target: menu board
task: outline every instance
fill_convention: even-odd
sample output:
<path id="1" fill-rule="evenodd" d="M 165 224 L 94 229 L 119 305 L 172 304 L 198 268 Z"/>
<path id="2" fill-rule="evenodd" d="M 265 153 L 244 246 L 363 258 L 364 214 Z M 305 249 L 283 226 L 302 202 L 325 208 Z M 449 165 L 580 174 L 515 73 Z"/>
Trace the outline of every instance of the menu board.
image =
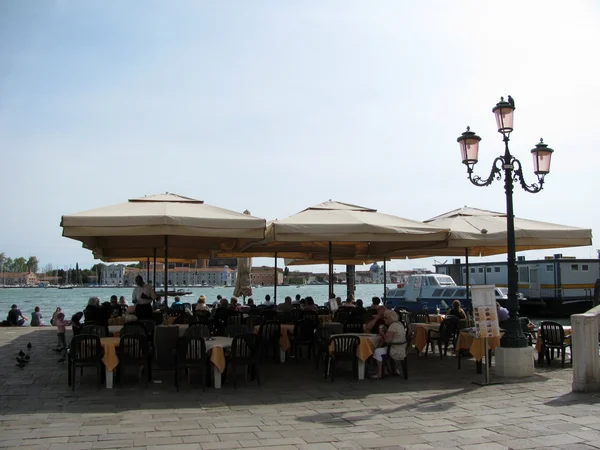
<path id="1" fill-rule="evenodd" d="M 497 312 L 495 294 L 495 285 L 479 285 L 471 287 L 471 297 L 477 337 L 483 338 L 500 337 L 500 331 Z"/>

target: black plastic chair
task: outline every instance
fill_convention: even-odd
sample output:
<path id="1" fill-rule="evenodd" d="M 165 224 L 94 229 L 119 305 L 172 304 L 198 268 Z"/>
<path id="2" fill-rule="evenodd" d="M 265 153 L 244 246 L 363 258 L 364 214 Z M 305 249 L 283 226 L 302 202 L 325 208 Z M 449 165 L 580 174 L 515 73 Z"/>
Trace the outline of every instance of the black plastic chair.
<path id="1" fill-rule="evenodd" d="M 429 314 L 425 313 L 410 313 L 410 322 L 413 323 L 430 323 L 430 321 Z"/>
<path id="2" fill-rule="evenodd" d="M 138 320 L 137 322 L 145 327 L 150 343 L 154 343 L 154 333 L 156 326 L 156 324 L 154 320 Z"/>
<path id="3" fill-rule="evenodd" d="M 104 371 L 104 366 L 102 360 L 104 354 L 99 335 L 81 334 L 72 338 L 69 348 L 68 361 L 68 385 L 72 387 L 73 392 L 75 388 L 76 370 L 79 366 L 83 374 L 83 367 L 97 367 L 99 384 L 102 384 Z"/>
<path id="4" fill-rule="evenodd" d="M 199 369 L 200 379 L 203 391 L 205 390 L 205 384 L 208 365 L 208 360 L 205 341 L 202 337 L 196 336 L 183 336 L 177 340 L 176 349 L 176 358 L 175 383 L 177 391 L 179 391 L 179 387 L 180 369 L 188 373 L 188 382 L 189 380 L 189 371 L 192 369 Z"/>
<path id="5" fill-rule="evenodd" d="M 319 317 L 317 312 L 315 311 L 306 310 L 301 312 L 302 316 L 302 320 L 309 320 L 313 322 L 313 328 L 317 328 L 315 327 L 319 325 Z"/>
<path id="6" fill-rule="evenodd" d="M 273 358 L 278 359 L 280 348 L 281 326 L 279 322 L 271 321 L 267 321 L 259 327 L 258 337 L 259 341 L 259 347 L 260 361 L 263 362 L 270 349 L 273 353 Z"/>
<path id="7" fill-rule="evenodd" d="M 331 314 L 331 310 L 328 307 L 324 306 L 320 306 L 318 307 L 317 308 L 317 314 L 320 315 L 329 315 Z"/>
<path id="8" fill-rule="evenodd" d="M 226 327 L 225 331 L 225 335 L 228 337 L 234 338 L 237 336 L 251 333 L 251 331 L 246 325 L 238 324 L 234 324 Z"/>
<path id="9" fill-rule="evenodd" d="M 278 315 L 276 310 L 272 309 L 265 309 L 260 312 L 260 316 L 265 322 L 272 321 L 278 321 Z"/>
<path id="10" fill-rule="evenodd" d="M 198 321 L 206 321 L 210 319 L 211 318 L 211 314 L 210 311 L 205 310 L 201 310 L 199 311 L 195 311 L 194 313 L 194 317 L 196 317 Z"/>
<path id="11" fill-rule="evenodd" d="M 394 346 L 406 346 L 406 353 L 404 359 L 400 360 L 401 362 L 403 376 L 405 380 L 408 380 L 408 360 L 407 362 L 408 354 L 408 344 L 409 340 L 408 336 L 409 334 L 407 331 L 407 337 L 405 342 L 397 343 L 389 343 L 387 347 L 387 353 L 384 357 L 384 366 L 388 372 L 394 375 L 396 374 L 396 360 L 391 357 L 391 352 Z"/>
<path id="12" fill-rule="evenodd" d="M 226 327 L 232 325 L 242 325 L 243 323 L 243 317 L 241 313 L 235 311 L 231 311 L 226 321 Z"/>
<path id="13" fill-rule="evenodd" d="M 147 330 L 145 326 L 140 323 L 136 322 L 127 322 L 122 327 L 119 332 L 119 337 L 122 337 L 126 335 L 141 335 L 149 338 Z"/>
<path id="14" fill-rule="evenodd" d="M 183 336 L 195 337 L 199 337 L 205 339 L 209 339 L 211 336 L 211 332 L 209 326 L 204 323 L 195 322 L 197 323 L 189 325 L 185 331 Z"/>
<path id="15" fill-rule="evenodd" d="M 543 321 L 540 325 L 540 331 L 542 342 L 542 347 L 541 351 L 542 357 L 542 362 L 544 353 L 548 364 L 551 365 L 554 349 L 559 351 L 561 358 L 561 367 L 564 368 L 565 364 L 566 348 L 570 348 L 570 361 L 572 364 L 572 347 L 570 341 L 565 343 L 565 334 L 563 326 L 557 322 L 547 321 Z"/>
<path id="16" fill-rule="evenodd" d="M 299 321 L 303 319 L 303 314 L 302 310 L 294 308 L 294 309 L 289 312 L 290 320 L 291 320 L 291 324 L 295 324 Z"/>
<path id="17" fill-rule="evenodd" d="M 354 374 L 358 377 L 358 358 L 356 354 L 358 346 L 360 345 L 360 338 L 357 336 L 345 335 L 338 335 L 330 338 L 328 344 L 327 362 L 325 366 L 325 378 L 328 371 L 330 379 L 333 383 L 334 379 L 335 368 L 338 361 L 351 361 Z"/>
<path id="18" fill-rule="evenodd" d="M 353 334 L 360 333 L 364 333 L 364 324 L 361 322 L 353 321 L 349 321 L 343 324 L 343 332 L 344 334 L 349 333 L 355 333 Z"/>
<path id="19" fill-rule="evenodd" d="M 133 366 L 137 368 L 143 368 L 147 373 L 147 381 L 151 381 L 151 355 L 149 349 L 149 345 L 147 337 L 143 335 L 133 335 L 128 334 L 121 336 L 118 351 L 119 363 L 118 367 L 119 381 L 120 385 L 122 385 L 124 371 L 126 366 Z"/>
<path id="20" fill-rule="evenodd" d="M 335 313 L 333 319 L 334 322 L 338 322 L 343 324 L 347 322 L 350 318 L 351 313 L 350 308 L 349 308 L 343 307 L 345 308 L 339 308 Z"/>
<path id="21" fill-rule="evenodd" d="M 318 369 L 319 367 L 319 363 L 322 359 L 326 363 L 329 350 L 328 349 L 329 340 L 332 333 L 330 329 L 320 326 L 315 330 L 314 335 L 315 357 L 315 368 Z"/>
<path id="22" fill-rule="evenodd" d="M 447 350 L 451 341 L 453 344 L 455 352 L 456 350 L 455 337 L 458 331 L 458 319 L 454 317 L 451 318 L 447 318 L 443 320 L 438 331 L 434 330 L 428 330 L 428 334 L 426 348 L 425 356 L 428 355 L 429 346 L 431 345 L 432 353 L 434 352 L 434 343 L 437 343 L 440 355 L 440 359 L 447 354 Z M 442 345 L 444 349 L 442 353 Z"/>
<path id="23" fill-rule="evenodd" d="M 255 326 L 260 325 L 264 322 L 262 318 L 257 315 L 250 315 L 244 319 L 244 325 L 245 325 L 252 330 L 253 330 Z"/>
<path id="24" fill-rule="evenodd" d="M 254 334 L 250 333 L 236 336 L 232 342 L 231 351 L 229 355 L 229 366 L 232 372 L 233 381 L 234 385 L 234 389 L 237 389 L 237 368 L 243 365 L 246 369 L 246 381 L 249 372 L 255 375 L 259 386 L 261 385 L 258 363 L 257 336 Z"/>
<path id="25" fill-rule="evenodd" d="M 94 335 L 100 337 L 107 337 L 108 334 L 105 326 L 97 325 L 84 325 L 83 330 L 82 328 L 81 334 L 88 335 Z"/>
<path id="26" fill-rule="evenodd" d="M 311 360 L 311 353 L 314 357 L 314 322 L 309 319 L 304 319 L 297 322 L 294 327 L 293 334 L 293 339 L 294 355 L 297 363 L 299 362 L 300 350 L 302 346 L 307 347 L 308 359 Z"/>

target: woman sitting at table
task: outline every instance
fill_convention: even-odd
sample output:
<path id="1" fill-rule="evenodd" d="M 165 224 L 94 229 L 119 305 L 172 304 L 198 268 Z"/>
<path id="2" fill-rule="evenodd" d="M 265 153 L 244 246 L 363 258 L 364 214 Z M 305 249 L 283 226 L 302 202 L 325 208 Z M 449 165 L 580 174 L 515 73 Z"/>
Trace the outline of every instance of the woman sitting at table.
<path id="1" fill-rule="evenodd" d="M 467 316 L 465 312 L 462 308 L 461 304 L 459 300 L 454 300 L 452 304 L 452 307 L 447 311 L 446 315 L 449 316 L 454 316 L 458 318 L 460 320 L 466 320 Z"/>
<path id="2" fill-rule="evenodd" d="M 389 310 L 384 306 L 380 306 L 377 310 L 377 315 L 376 313 L 366 325 L 365 323 L 365 331 L 371 333 L 377 333 L 380 325 L 385 325 L 384 316 L 385 312 Z"/>
<path id="3" fill-rule="evenodd" d="M 406 356 L 406 331 L 404 325 L 399 321 L 398 316 L 393 310 L 386 310 L 383 315 L 384 322 L 387 328 L 383 327 L 379 334 L 380 336 L 379 346 L 375 350 L 373 356 L 377 363 L 377 374 L 370 378 L 381 379 L 383 370 L 383 355 L 386 355 L 388 351 L 387 348 L 388 344 L 400 344 L 404 343 L 404 345 L 393 345 L 390 349 L 390 357 L 396 360 L 403 360 Z"/>
<path id="4" fill-rule="evenodd" d="M 209 311 L 209 310 L 205 303 L 207 301 L 206 300 L 205 296 L 201 295 L 198 299 L 197 303 L 195 307 L 195 311 Z"/>

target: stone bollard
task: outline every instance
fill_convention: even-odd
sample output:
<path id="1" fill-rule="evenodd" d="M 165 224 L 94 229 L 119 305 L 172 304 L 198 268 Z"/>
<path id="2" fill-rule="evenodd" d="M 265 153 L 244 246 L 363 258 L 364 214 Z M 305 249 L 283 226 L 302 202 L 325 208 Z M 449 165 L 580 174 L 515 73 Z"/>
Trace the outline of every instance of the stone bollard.
<path id="1" fill-rule="evenodd" d="M 577 392 L 583 392 L 600 391 L 600 360 L 599 347 L 600 313 L 600 306 L 592 309 L 583 314 L 576 314 L 571 316 L 571 320 L 572 332 L 571 336 L 573 367 L 573 376 L 572 391 Z"/>

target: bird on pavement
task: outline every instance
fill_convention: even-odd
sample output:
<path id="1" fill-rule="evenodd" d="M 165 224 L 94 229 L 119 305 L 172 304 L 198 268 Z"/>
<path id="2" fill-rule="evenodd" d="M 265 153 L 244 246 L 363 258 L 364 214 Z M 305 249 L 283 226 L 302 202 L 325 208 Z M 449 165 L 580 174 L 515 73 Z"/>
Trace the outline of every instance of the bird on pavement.
<path id="1" fill-rule="evenodd" d="M 22 369 L 25 367 L 25 364 L 21 363 L 18 363 L 17 366 L 18 367 Z"/>
<path id="2" fill-rule="evenodd" d="M 30 355 L 26 355 L 25 358 L 25 360 L 29 361 L 30 359 Z"/>
<path id="3" fill-rule="evenodd" d="M 27 348 L 30 349 L 32 348 L 32 344 L 30 342 L 27 344 Z"/>
<path id="4" fill-rule="evenodd" d="M 26 364 L 29 362 L 21 358 L 17 357 L 16 360 L 19 364 Z"/>
<path id="5" fill-rule="evenodd" d="M 22 357 L 26 355 L 25 354 L 21 349 L 18 354 L 21 358 Z"/>

